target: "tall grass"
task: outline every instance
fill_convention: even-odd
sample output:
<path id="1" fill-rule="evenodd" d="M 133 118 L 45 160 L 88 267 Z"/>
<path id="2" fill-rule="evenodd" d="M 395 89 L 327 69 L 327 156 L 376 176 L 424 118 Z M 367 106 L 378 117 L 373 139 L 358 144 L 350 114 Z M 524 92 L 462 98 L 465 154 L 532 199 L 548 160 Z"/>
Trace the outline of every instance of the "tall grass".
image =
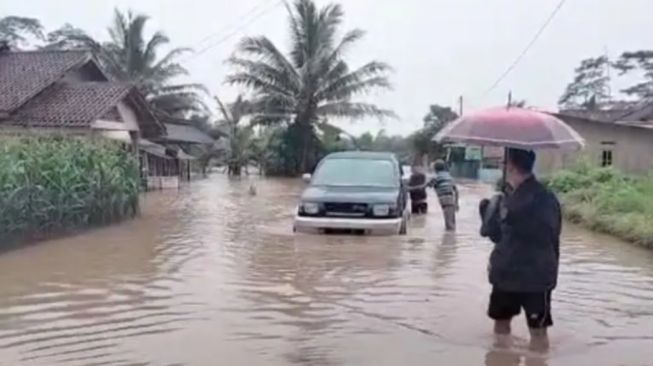
<path id="1" fill-rule="evenodd" d="M 0 138 L 0 238 L 17 238 L 63 231 L 108 223 L 134 215 L 138 209 L 139 177 L 138 164 L 132 156 L 116 144 L 78 139 L 51 138 Z"/>
<path id="2" fill-rule="evenodd" d="M 548 184 L 560 197 L 566 217 L 570 220 L 584 225 L 594 230 L 614 235 L 629 241 L 653 248 L 653 176 L 636 178 L 626 176 L 611 168 L 599 168 L 593 167 L 587 163 L 580 163 L 573 169 L 561 171 L 548 180 Z"/>

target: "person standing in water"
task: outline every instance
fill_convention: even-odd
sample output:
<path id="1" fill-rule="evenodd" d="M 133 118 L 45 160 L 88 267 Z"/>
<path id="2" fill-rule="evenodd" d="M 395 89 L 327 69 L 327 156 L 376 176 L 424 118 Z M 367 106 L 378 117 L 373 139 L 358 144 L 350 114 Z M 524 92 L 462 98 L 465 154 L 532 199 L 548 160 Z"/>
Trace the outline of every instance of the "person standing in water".
<path id="1" fill-rule="evenodd" d="M 456 213 L 459 207 L 458 203 L 459 197 L 458 191 L 456 185 L 447 168 L 447 164 L 441 160 L 437 160 L 434 164 L 434 169 L 436 174 L 431 183 L 437 194 L 440 205 L 441 205 L 445 224 L 445 229 L 448 231 L 455 231 L 456 225 Z"/>
<path id="2" fill-rule="evenodd" d="M 557 283 L 559 256 L 559 244 L 562 224 L 560 204 L 554 194 L 545 188 L 534 176 L 533 169 L 536 157 L 534 152 L 516 149 L 508 149 L 506 160 L 506 183 L 511 187 L 506 196 L 496 196 L 491 201 L 486 199 L 480 203 L 480 212 L 483 220 L 481 235 L 490 238 L 495 244 L 489 263 L 489 281 L 492 286 L 488 310 L 488 316 L 495 321 L 494 330 L 496 334 L 509 334 L 511 330 L 511 321 L 523 308 L 531 335 L 531 346 L 535 349 L 548 349 L 547 328 L 553 325 L 551 310 L 551 295 Z"/>
<path id="3" fill-rule="evenodd" d="M 411 168 L 411 174 L 409 178 L 408 186 L 407 188 L 409 192 L 411 203 L 411 213 L 416 214 L 426 214 L 428 211 L 427 194 L 426 190 L 428 183 L 426 175 L 418 164 L 414 164 Z"/>

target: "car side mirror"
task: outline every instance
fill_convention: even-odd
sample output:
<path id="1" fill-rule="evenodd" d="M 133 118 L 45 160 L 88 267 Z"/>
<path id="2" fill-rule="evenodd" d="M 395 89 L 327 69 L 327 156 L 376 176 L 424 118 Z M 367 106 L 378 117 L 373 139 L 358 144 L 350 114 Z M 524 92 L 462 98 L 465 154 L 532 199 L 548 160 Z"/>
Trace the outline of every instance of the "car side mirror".
<path id="1" fill-rule="evenodd" d="M 302 175 L 302 180 L 306 183 L 310 183 L 312 176 L 310 173 L 306 173 Z"/>

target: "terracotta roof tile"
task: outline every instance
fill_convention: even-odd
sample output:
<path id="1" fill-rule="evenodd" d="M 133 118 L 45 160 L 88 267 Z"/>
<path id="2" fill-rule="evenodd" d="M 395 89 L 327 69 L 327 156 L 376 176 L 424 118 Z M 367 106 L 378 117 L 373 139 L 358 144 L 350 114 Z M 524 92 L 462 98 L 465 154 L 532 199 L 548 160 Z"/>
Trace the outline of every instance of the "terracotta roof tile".
<path id="1" fill-rule="evenodd" d="M 68 70 L 90 60 L 90 53 L 83 51 L 31 51 L 27 52 L 10 52 L 0 53 L 0 112 L 10 113 L 64 75 Z"/>
<path id="2" fill-rule="evenodd" d="M 133 87 L 127 84 L 112 82 L 56 82 L 16 111 L 16 113 L 9 117 L 10 123 L 23 126 L 28 125 L 35 127 L 87 127 L 94 121 L 108 114 L 116 104 L 128 94 Z"/>

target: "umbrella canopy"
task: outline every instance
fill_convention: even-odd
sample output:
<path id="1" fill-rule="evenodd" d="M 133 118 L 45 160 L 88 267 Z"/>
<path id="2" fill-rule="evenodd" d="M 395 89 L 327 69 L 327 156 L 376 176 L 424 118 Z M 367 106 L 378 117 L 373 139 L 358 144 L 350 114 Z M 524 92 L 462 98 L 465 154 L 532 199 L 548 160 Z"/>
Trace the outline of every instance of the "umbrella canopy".
<path id="1" fill-rule="evenodd" d="M 434 140 L 440 142 L 457 142 L 475 145 L 483 145 L 509 147 L 529 150 L 542 149 L 561 149 L 578 150 L 584 147 L 584 139 L 575 131 L 561 120 L 551 115 L 531 110 L 512 107 L 500 107 L 480 111 L 465 115 L 448 125 L 435 136 Z"/>

